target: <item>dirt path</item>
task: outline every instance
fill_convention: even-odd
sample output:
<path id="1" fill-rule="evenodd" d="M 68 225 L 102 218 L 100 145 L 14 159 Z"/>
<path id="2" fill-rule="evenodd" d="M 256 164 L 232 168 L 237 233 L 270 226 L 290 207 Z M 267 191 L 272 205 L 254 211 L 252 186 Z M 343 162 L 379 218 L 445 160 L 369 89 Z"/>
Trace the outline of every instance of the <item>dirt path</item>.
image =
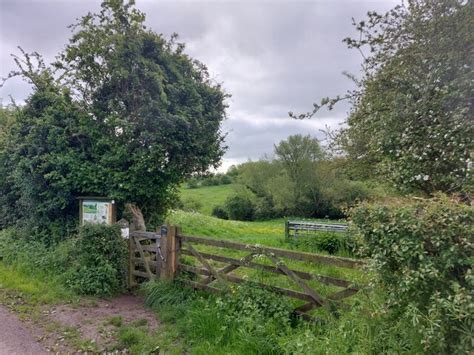
<path id="1" fill-rule="evenodd" d="M 62 325 L 64 327 L 78 331 L 82 339 L 96 344 L 99 350 L 106 350 L 113 346 L 114 340 L 113 331 L 115 327 L 114 323 L 118 321 L 125 325 L 140 322 L 145 325 L 149 331 L 155 331 L 158 327 L 158 322 L 155 315 L 151 310 L 144 307 L 144 302 L 141 297 L 130 295 L 123 295 L 106 300 L 99 300 L 91 304 L 78 307 L 73 307 L 69 305 L 63 305 L 55 307 L 49 310 L 50 318 Z"/>
<path id="2" fill-rule="evenodd" d="M 16 315 L 11 313 L 8 309 L 1 305 L 0 306 L 0 355 L 11 355 L 15 354 L 24 355 L 30 354 L 41 355 L 49 353 L 39 342 L 37 342 L 25 325 L 20 321 Z"/>
<path id="3" fill-rule="evenodd" d="M 52 306 L 42 306 L 34 311 L 40 316 L 30 317 L 29 312 L 21 316 L 14 311 L 15 307 L 8 307 L 0 304 L 0 355 L 20 354 L 24 355 L 35 354 L 41 355 L 51 353 L 65 354 L 80 353 L 102 353 L 113 351 L 128 352 L 117 343 L 116 333 L 119 327 L 138 324 L 149 333 L 155 332 L 159 325 L 155 315 L 151 310 L 144 307 L 143 298 L 132 295 L 123 295 L 113 298 L 90 301 L 72 305 L 68 304 Z M 23 304 L 21 298 L 18 303 Z"/>

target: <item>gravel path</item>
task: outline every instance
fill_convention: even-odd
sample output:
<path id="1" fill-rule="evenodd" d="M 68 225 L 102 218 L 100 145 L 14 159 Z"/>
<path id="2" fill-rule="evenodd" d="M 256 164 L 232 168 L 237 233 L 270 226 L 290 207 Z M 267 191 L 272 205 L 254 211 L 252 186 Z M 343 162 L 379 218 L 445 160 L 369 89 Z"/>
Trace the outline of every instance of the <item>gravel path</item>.
<path id="1" fill-rule="evenodd" d="M 8 311 L 4 306 L 0 305 L 0 355 L 27 355 L 31 354 L 38 355 L 49 354 L 42 346 L 42 345 L 35 340 L 32 335 L 21 321 L 13 314 Z"/>

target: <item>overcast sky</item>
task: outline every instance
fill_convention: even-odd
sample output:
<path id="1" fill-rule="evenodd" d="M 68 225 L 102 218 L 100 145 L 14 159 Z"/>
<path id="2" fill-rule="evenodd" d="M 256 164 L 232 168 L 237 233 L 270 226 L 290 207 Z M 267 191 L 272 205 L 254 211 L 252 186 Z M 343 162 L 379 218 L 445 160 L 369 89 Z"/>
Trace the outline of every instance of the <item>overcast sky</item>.
<path id="1" fill-rule="evenodd" d="M 228 118 L 223 125 L 223 130 L 228 133 L 227 140 L 228 149 L 221 169 L 226 169 L 230 165 L 272 153 L 274 145 L 291 134 L 309 134 L 322 138 L 319 130 L 327 125 L 336 129 L 344 120 L 349 107 L 341 106 L 330 112 L 324 111 L 311 120 L 297 121 L 288 118 L 288 111 L 300 113 L 310 110 L 314 101 L 322 97 L 342 94 L 352 87 L 351 82 L 341 74 L 345 71 L 358 74 L 362 57 L 355 51 L 347 49 L 341 39 L 356 34 L 350 22 L 352 17 L 360 21 L 369 10 L 386 11 L 401 2 L 396 0 L 325 0 L 301 1 L 295 0 L 249 1 L 187 1 L 137 0 L 137 6 L 146 13 L 148 27 L 167 36 L 175 32 L 180 35 L 180 40 L 186 43 L 186 52 L 207 65 L 213 78 L 222 83 L 226 91 L 233 96 L 229 100 Z M 17 46 L 21 46 L 27 51 L 39 51 L 49 63 L 67 42 L 70 32 L 67 26 L 89 11 L 93 12 L 99 8 L 101 0 L 0 0 L 0 76 L 4 77 L 15 67 L 9 53 L 18 53 Z M 30 91 L 29 85 L 15 78 L 0 88 L 0 97 L 5 105 L 9 102 L 9 94 L 19 102 L 26 98 Z"/>

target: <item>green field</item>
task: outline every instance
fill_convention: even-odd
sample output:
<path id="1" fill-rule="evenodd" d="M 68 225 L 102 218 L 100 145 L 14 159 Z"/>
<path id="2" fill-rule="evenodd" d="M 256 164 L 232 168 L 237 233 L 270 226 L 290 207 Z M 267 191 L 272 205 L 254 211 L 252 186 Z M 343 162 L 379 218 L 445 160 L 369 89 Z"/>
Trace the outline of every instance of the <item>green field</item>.
<path id="1" fill-rule="evenodd" d="M 212 237 L 218 239 L 232 240 L 244 243 L 256 243 L 268 246 L 288 248 L 288 245 L 284 239 L 285 234 L 284 229 L 285 218 L 274 219 L 265 221 L 254 221 L 250 222 L 219 219 L 199 212 L 187 212 L 179 210 L 172 212 L 167 219 L 168 223 L 180 226 L 185 234 L 190 234 L 200 236 Z M 328 222 L 327 220 L 319 219 L 311 219 L 311 221 Z"/>
<path id="2" fill-rule="evenodd" d="M 182 187 L 180 190 L 180 197 L 183 202 L 190 199 L 200 202 L 202 206 L 199 210 L 199 212 L 210 216 L 213 208 L 218 205 L 223 205 L 228 196 L 232 194 L 237 184 L 228 184 L 228 185 L 224 185 L 212 186 L 195 188 L 191 189 Z"/>
<path id="3" fill-rule="evenodd" d="M 278 219 L 267 221 L 244 222 L 240 221 L 224 220 L 202 214 L 195 212 L 186 212 L 178 210 L 171 213 L 168 217 L 167 221 L 171 224 L 179 225 L 184 233 L 193 235 L 211 237 L 221 239 L 232 240 L 244 243 L 258 243 L 269 246 L 281 246 L 284 239 L 284 219 Z"/>

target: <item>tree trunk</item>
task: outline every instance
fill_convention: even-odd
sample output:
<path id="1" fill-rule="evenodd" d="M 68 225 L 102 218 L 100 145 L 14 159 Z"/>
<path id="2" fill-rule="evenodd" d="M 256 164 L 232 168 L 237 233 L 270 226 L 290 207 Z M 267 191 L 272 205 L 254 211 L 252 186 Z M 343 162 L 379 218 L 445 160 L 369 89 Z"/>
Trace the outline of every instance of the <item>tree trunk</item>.
<path id="1" fill-rule="evenodd" d="M 130 228 L 130 230 L 139 231 L 146 231 L 146 227 L 143 215 L 140 208 L 135 204 L 131 203 L 127 203 L 125 206 L 126 210 L 130 212 L 132 216 L 132 220 Z"/>

